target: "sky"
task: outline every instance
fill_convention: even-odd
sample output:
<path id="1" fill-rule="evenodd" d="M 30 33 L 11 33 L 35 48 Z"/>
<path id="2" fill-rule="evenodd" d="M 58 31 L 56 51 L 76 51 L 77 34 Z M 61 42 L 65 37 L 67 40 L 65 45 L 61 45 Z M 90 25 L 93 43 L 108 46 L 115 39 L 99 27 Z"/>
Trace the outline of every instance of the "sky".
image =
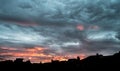
<path id="1" fill-rule="evenodd" d="M 88 56 L 98 53 L 105 55 L 110 55 L 119 51 L 120 51 L 120 0 L 0 0 L 0 60 L 14 60 L 17 58 L 23 58 L 26 60 L 30 60 L 33 62 L 48 62 L 52 60 L 50 59 L 57 60 L 66 60 L 70 58 L 75 58 L 78 56 L 82 59 Z"/>

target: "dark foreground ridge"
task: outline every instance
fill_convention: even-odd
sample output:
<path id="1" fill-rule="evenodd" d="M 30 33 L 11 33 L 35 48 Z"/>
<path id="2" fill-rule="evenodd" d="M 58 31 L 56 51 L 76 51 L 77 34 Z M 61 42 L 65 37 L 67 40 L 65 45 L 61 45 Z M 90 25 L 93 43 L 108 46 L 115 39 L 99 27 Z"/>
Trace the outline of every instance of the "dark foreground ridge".
<path id="1" fill-rule="evenodd" d="M 113 55 L 107 56 L 100 55 L 98 54 L 91 56 L 90 56 L 82 60 L 81 61 L 79 57 L 78 57 L 75 59 L 70 59 L 67 61 L 56 61 L 58 60 L 53 61 L 53 60 L 49 63 L 32 63 L 29 61 L 23 62 L 23 59 L 19 58 L 14 61 L 9 60 L 5 61 L 1 61 L 0 64 L 0 69 L 3 71 L 8 70 L 12 71 L 10 70 L 16 70 L 16 71 L 20 70 L 24 71 L 25 70 L 29 71 L 27 70 L 38 71 L 49 71 L 47 70 L 52 71 L 69 71 L 67 70 L 74 71 L 84 71 L 89 70 L 89 71 L 93 70 L 98 71 L 98 70 L 102 71 L 106 69 L 109 70 L 107 69 L 111 70 L 109 69 L 116 70 L 120 70 L 120 52 Z"/>

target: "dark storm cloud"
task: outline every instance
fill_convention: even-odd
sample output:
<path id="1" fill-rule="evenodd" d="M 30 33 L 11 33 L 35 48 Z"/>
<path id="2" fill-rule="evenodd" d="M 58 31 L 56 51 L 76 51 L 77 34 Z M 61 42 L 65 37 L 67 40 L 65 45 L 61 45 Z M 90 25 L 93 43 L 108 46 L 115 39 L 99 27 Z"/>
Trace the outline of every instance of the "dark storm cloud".
<path id="1" fill-rule="evenodd" d="M 73 54 L 78 54 L 83 53 L 88 55 L 94 53 L 99 53 L 108 54 L 112 52 L 115 52 L 120 50 L 120 44 L 119 46 L 120 40 L 120 31 L 119 33 L 120 27 L 120 20 L 119 22 L 120 16 L 120 9 L 119 11 L 120 5 L 120 1 L 118 0 L 68 0 L 70 1 L 62 0 L 28 0 L 23 0 L 25 1 L 17 0 L 11 0 L 13 1 L 5 0 L 0 0 L 0 44 L 1 48 L 3 46 L 11 48 L 11 47 L 20 48 L 33 48 L 36 46 L 44 46 L 41 48 L 46 48 L 50 49 L 45 51 L 46 56 L 48 54 L 58 55 L 61 53 L 68 54 L 66 53 Z M 4 50 L 0 51 L 1 52 Z"/>
<path id="2" fill-rule="evenodd" d="M 102 1 L 98 0 L 93 2 L 89 1 L 77 0 L 79 1 L 72 1 L 74 0 L 67 1 L 61 0 L 63 1 L 56 0 L 52 1 L 52 2 L 48 0 L 44 1 L 40 1 L 36 0 L 32 1 L 33 0 L 25 1 L 27 0 L 23 1 L 18 0 L 16 1 L 12 0 L 14 1 L 9 2 L 9 5 L 7 1 L 1 2 L 2 3 L 6 3 L 2 6 L 1 11 L 1 19 L 6 20 L 16 20 L 20 21 L 29 20 L 36 21 L 42 24 L 44 22 L 46 24 L 55 23 L 52 25 L 58 25 L 63 24 L 63 25 L 71 23 L 74 25 L 77 23 L 97 24 L 101 24 L 101 26 L 105 27 L 110 26 L 110 28 L 113 26 L 107 25 L 107 26 L 103 24 L 113 24 L 114 26 L 113 22 L 117 24 L 119 21 L 119 17 L 118 15 L 120 14 L 119 11 L 119 4 L 120 2 L 116 0 L 104 1 Z"/>

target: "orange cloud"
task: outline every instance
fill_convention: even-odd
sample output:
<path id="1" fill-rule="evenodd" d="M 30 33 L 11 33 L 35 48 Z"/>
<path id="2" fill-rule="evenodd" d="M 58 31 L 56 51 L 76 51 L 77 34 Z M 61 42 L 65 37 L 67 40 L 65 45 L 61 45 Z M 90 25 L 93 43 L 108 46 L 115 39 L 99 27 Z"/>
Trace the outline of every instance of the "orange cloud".
<path id="1" fill-rule="evenodd" d="M 35 47 L 33 48 L 29 48 L 24 51 L 31 52 L 38 52 L 36 51 L 42 52 L 46 50 L 48 48 L 39 47 Z"/>
<path id="2" fill-rule="evenodd" d="M 16 58 L 24 58 L 26 60 L 31 60 L 31 62 L 39 63 L 40 61 L 44 63 L 45 62 L 50 62 L 52 60 L 66 61 L 67 60 L 70 58 L 77 58 L 75 57 L 80 56 L 81 59 L 85 58 L 85 55 L 83 54 L 75 54 L 65 55 L 61 55 L 57 54 L 59 55 L 54 55 L 54 56 L 50 54 L 47 53 L 46 55 L 45 51 L 50 49 L 43 47 L 26 48 L 19 48 L 5 47 L 0 47 L 2 49 L 6 50 L 6 52 L 1 52 L 0 55 L 5 56 L 11 56 L 8 58 L 6 57 L 6 60 L 12 59 L 13 60 Z"/>
<path id="3" fill-rule="evenodd" d="M 17 48 L 5 47 L 0 47 L 0 49 L 5 50 L 17 50 Z"/>

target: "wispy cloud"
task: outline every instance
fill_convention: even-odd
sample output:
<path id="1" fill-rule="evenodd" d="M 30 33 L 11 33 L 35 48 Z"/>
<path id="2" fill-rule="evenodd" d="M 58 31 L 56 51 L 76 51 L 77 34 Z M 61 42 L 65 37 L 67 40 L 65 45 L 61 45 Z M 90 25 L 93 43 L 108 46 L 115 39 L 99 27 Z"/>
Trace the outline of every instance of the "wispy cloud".
<path id="1" fill-rule="evenodd" d="M 119 33 L 120 27 L 120 15 L 120 9 L 119 11 L 120 5 L 120 1 L 118 0 L 68 0 L 70 1 L 64 0 L 23 0 L 25 1 L 19 0 L 11 0 L 13 1 L 5 0 L 0 0 L 0 54 L 0 60 L 8 59 L 14 59 L 17 57 L 22 57 L 26 59 L 30 59 L 34 62 L 35 61 L 41 61 L 45 62 L 51 59 L 55 56 L 54 60 L 55 59 L 63 60 L 77 56 L 81 56 L 82 58 L 95 53 L 99 53 L 104 54 L 104 55 L 113 53 L 120 50 L 120 36 L 120 31 Z M 73 56 L 68 56 L 71 55 Z"/>

